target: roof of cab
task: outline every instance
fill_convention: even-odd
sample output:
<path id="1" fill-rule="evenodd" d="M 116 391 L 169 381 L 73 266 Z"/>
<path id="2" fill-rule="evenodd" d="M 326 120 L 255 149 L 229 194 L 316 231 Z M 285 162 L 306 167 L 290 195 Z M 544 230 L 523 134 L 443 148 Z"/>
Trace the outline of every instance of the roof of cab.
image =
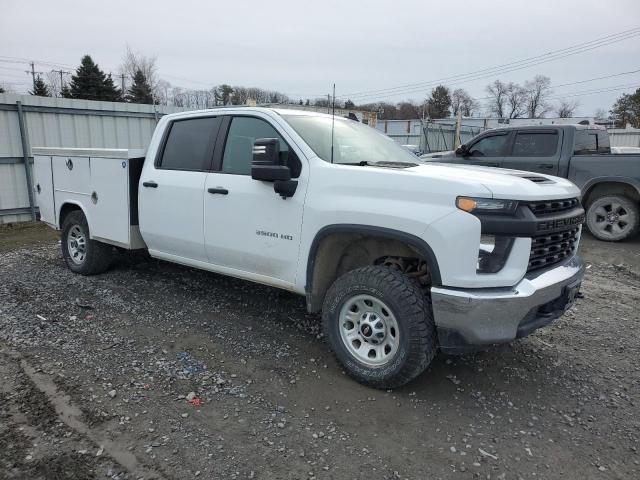
<path id="1" fill-rule="evenodd" d="M 556 129 L 569 130 L 573 129 L 580 130 L 606 130 L 605 126 L 590 124 L 586 125 L 582 124 L 551 124 L 547 125 L 520 125 L 506 126 L 488 130 L 487 131 L 495 132 L 500 131 L 523 130 L 543 130 Z"/>
<path id="2" fill-rule="evenodd" d="M 210 109 L 194 110 L 169 114 L 162 117 L 171 119 L 195 116 L 202 116 L 208 114 L 222 114 L 240 111 L 243 112 L 252 112 L 275 113 L 279 115 L 289 115 L 312 116 L 331 117 L 332 115 L 325 113 L 304 110 L 270 107 L 260 107 L 236 105 L 230 106 L 221 106 Z M 336 119 L 343 118 L 339 116 L 336 116 Z"/>

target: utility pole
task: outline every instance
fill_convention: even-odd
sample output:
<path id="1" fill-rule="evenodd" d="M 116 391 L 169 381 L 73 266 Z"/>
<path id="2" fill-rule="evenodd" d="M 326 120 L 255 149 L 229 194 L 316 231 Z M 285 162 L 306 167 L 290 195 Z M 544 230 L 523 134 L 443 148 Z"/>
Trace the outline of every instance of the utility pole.
<path id="1" fill-rule="evenodd" d="M 458 148 L 461 144 L 460 132 L 461 130 L 461 123 L 462 117 L 461 108 L 459 108 L 458 111 L 456 119 L 456 123 L 454 141 L 454 150 Z"/>
<path id="2" fill-rule="evenodd" d="M 35 78 L 35 74 L 34 63 L 33 60 L 30 64 L 31 66 L 31 70 L 33 85 L 33 90 L 34 92 L 36 87 Z"/>
<path id="3" fill-rule="evenodd" d="M 31 67 L 31 68 L 30 72 L 29 70 L 25 71 L 27 74 L 31 74 L 32 75 L 33 87 L 33 91 L 35 91 L 36 85 L 36 73 L 38 74 L 42 74 L 44 72 L 36 72 L 35 70 L 35 66 L 33 61 L 29 63 Z"/>
<path id="4" fill-rule="evenodd" d="M 58 73 L 60 77 L 60 91 L 59 93 L 61 97 L 62 95 L 62 91 L 64 87 L 63 75 L 66 74 L 70 74 L 72 73 L 67 71 L 61 70 L 63 69 L 57 70 L 54 69 L 50 71 L 53 73 Z"/>
<path id="5" fill-rule="evenodd" d="M 121 88 L 122 94 L 124 97 L 125 93 L 125 74 L 123 73 L 120 75 L 121 79 Z"/>

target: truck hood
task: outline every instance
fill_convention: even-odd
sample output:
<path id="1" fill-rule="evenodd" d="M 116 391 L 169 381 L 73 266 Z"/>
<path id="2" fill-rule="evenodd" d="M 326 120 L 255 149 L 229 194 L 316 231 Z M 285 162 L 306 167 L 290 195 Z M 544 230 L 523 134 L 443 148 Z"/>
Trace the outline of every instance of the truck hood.
<path id="1" fill-rule="evenodd" d="M 571 182 L 562 178 L 537 173 L 491 167 L 445 164 L 434 162 L 428 162 L 406 169 L 417 175 L 426 176 L 430 178 L 440 178 L 453 181 L 459 180 L 474 181 L 482 185 L 492 193 L 494 198 L 501 198 L 519 200 L 546 200 L 576 197 L 580 196 L 580 190 Z"/>

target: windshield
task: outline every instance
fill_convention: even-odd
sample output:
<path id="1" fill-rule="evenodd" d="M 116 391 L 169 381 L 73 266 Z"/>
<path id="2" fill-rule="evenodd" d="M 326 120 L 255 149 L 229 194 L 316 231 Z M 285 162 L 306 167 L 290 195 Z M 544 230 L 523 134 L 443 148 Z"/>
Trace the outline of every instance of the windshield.
<path id="1" fill-rule="evenodd" d="M 385 162 L 419 163 L 416 156 L 396 143 L 389 137 L 366 125 L 347 119 L 336 117 L 334 131 L 334 145 L 333 162 L 339 164 L 351 164 Z M 331 140 L 332 118 L 327 116 L 294 115 L 283 115 L 283 117 L 321 159 L 331 162 Z"/>

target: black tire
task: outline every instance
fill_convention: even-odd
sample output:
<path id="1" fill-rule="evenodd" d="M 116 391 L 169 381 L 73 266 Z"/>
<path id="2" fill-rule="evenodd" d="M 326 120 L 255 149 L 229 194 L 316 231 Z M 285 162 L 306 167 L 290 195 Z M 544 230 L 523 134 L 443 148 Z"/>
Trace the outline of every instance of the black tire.
<path id="1" fill-rule="evenodd" d="M 102 273 L 108 269 L 113 258 L 113 248 L 109 245 L 90 239 L 90 231 L 84 214 L 80 211 L 72 211 L 65 219 L 62 227 L 61 244 L 63 257 L 69 269 L 76 273 L 84 275 L 93 275 Z M 84 238 L 84 257 L 81 259 L 70 250 L 69 240 L 73 230 L 77 235 L 78 231 Z"/>
<path id="2" fill-rule="evenodd" d="M 419 285 L 414 281 L 397 271 L 386 267 L 376 266 L 369 266 L 348 272 L 336 280 L 326 294 L 323 307 L 323 325 L 325 334 L 338 361 L 352 378 L 365 385 L 381 389 L 396 388 L 409 382 L 422 373 L 434 357 L 437 351 L 436 330 L 430 305 Z M 397 349 L 384 365 L 373 366 L 363 363 L 355 354 L 351 353 L 342 338 L 341 311 L 354 299 L 359 298 L 364 295 L 377 298 L 390 309 L 399 330 L 399 339 Z M 361 315 L 356 309 L 355 317 Z M 361 327 L 359 321 L 357 328 Z"/>
<path id="3" fill-rule="evenodd" d="M 597 238 L 604 241 L 610 241 L 615 242 L 624 240 L 630 238 L 636 234 L 640 227 L 640 214 L 638 203 L 631 199 L 621 194 L 609 194 L 593 199 L 589 204 L 587 208 L 586 221 L 589 231 Z"/>

